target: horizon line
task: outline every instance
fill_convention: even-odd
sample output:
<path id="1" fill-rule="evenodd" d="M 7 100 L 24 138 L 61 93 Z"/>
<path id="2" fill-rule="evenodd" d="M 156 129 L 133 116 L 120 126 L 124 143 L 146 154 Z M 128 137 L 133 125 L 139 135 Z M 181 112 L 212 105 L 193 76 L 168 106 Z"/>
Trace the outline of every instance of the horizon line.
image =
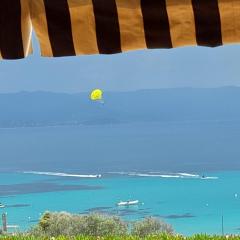
<path id="1" fill-rule="evenodd" d="M 132 92 L 151 91 L 172 90 L 181 90 L 186 89 L 193 90 L 198 89 L 202 90 L 209 89 L 218 89 L 233 88 L 240 89 L 240 86 L 226 85 L 227 86 L 211 87 L 178 87 L 154 88 L 148 88 L 132 90 L 104 90 L 104 88 L 96 87 L 101 89 L 106 93 L 128 93 Z M 72 92 L 57 91 L 47 90 L 24 90 L 5 92 L 0 92 L 1 95 L 8 94 L 30 93 L 43 93 L 62 94 L 74 95 L 77 94 L 87 94 L 93 90 L 94 89 L 90 89 L 88 90 Z"/>

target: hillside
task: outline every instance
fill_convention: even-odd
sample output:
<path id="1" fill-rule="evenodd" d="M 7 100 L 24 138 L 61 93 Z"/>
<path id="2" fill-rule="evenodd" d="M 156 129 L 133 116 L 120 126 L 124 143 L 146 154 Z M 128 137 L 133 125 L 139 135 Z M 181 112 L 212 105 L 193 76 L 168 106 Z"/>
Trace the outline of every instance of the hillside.
<path id="1" fill-rule="evenodd" d="M 4 94 L 0 94 L 0 127 L 46 126 L 57 125 L 94 124 L 111 124 L 135 122 L 147 122 L 152 121 L 156 122 L 181 121 L 233 121 L 240 120 L 240 88 L 226 87 L 227 88 L 207 89 L 174 89 L 146 90 L 134 92 L 123 92 L 115 93 L 107 92 L 104 96 L 105 104 L 94 103 L 89 100 L 87 93 L 72 94 L 43 92 L 24 92 Z"/>

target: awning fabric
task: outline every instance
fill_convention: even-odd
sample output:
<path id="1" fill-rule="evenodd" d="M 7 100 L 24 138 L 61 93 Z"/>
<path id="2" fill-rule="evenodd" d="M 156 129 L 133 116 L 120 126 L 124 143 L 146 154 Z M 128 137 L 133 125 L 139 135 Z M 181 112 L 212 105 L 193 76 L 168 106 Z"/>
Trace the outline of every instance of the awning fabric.
<path id="1" fill-rule="evenodd" d="M 31 53 L 31 24 L 33 25 L 40 43 L 42 56 L 54 57 L 63 56 L 72 56 L 86 54 L 111 54 L 140 49 L 168 48 L 172 48 L 184 46 L 205 46 L 214 47 L 226 44 L 240 43 L 240 0 L 0 0 L 0 50 L 2 58 L 10 59 L 21 58 L 26 56 Z"/>
<path id="2" fill-rule="evenodd" d="M 9 59 L 16 59 L 23 58 L 28 55 L 32 52 L 31 41 L 31 32 L 32 26 L 30 18 L 30 12 L 29 5 L 28 1 L 24 0 L 0 0 L 0 58 Z"/>

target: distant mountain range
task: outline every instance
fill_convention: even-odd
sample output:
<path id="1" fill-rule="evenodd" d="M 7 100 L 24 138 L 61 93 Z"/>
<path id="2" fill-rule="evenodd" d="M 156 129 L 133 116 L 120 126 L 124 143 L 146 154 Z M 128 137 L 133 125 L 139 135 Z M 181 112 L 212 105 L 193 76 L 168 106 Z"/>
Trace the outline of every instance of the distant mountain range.
<path id="1" fill-rule="evenodd" d="M 133 92 L 108 92 L 104 93 L 104 104 L 90 101 L 87 93 L 72 94 L 45 92 L 24 92 L 4 94 L 0 94 L 0 127 L 22 127 L 35 126 L 70 125 L 86 124 L 90 125 L 128 123 L 135 122 L 158 122 L 181 121 L 236 121 L 240 120 L 240 88 L 234 87 L 222 87 L 224 88 L 206 89 L 197 89 L 187 88 L 175 89 L 145 90 Z"/>

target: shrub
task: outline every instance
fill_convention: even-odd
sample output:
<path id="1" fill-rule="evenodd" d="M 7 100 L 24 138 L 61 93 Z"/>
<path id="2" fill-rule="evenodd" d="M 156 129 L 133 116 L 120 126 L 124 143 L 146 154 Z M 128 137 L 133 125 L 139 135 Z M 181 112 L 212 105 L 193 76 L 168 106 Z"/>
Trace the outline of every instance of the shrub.
<path id="1" fill-rule="evenodd" d="M 128 225 L 119 218 L 117 217 L 112 217 L 98 214 L 82 215 L 75 215 L 64 212 L 58 213 L 52 213 L 46 212 L 40 220 L 39 224 L 34 228 L 30 230 L 30 234 L 37 236 L 49 236 L 53 237 L 60 236 L 74 236 L 78 235 L 91 236 L 118 236 L 127 235 Z"/>
<path id="2" fill-rule="evenodd" d="M 84 216 L 85 224 L 84 235 L 91 236 L 118 236 L 127 235 L 128 225 L 119 218 L 117 217 L 109 217 L 97 214 L 91 214 L 87 216 Z"/>
<path id="3" fill-rule="evenodd" d="M 132 233 L 133 235 L 141 237 L 145 237 L 149 235 L 159 234 L 164 233 L 169 234 L 173 234 L 173 230 L 172 226 L 168 224 L 157 218 L 149 217 L 141 221 L 138 221 L 133 224 Z"/>

